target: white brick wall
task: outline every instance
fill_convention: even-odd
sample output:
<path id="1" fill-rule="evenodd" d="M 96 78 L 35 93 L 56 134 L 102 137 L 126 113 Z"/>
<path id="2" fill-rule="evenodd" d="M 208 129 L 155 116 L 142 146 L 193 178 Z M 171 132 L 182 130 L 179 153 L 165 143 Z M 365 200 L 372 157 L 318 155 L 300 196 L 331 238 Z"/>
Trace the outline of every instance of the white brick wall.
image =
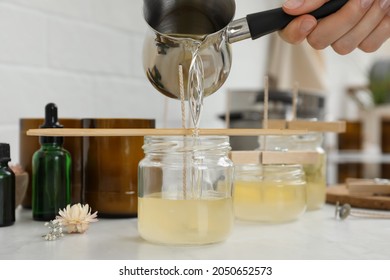
<path id="1" fill-rule="evenodd" d="M 55 69 L 59 69 L 106 74 L 111 74 L 123 76 L 128 76 L 130 73 L 130 55 L 132 51 L 131 43 L 131 37 L 126 33 L 119 32 L 115 30 L 107 29 L 87 23 L 71 22 L 61 19 L 50 19 L 48 30 L 48 46 L 49 66 Z"/>
<path id="2" fill-rule="evenodd" d="M 39 14 L 32 11 L 22 9 L 8 5 L 1 5 L 0 10 L 0 61 L 6 63 L 12 63 L 26 65 L 43 66 L 47 64 L 47 45 L 45 33 L 47 26 L 47 19 Z"/>
<path id="3" fill-rule="evenodd" d="M 17 5 L 21 7 L 32 8 L 33 10 L 42 11 L 50 15 L 62 15 L 67 17 L 71 17 L 83 20 L 89 20 L 91 15 L 90 8 L 90 0 L 28 0 L 3 0 L 3 2 L 8 2 Z"/>

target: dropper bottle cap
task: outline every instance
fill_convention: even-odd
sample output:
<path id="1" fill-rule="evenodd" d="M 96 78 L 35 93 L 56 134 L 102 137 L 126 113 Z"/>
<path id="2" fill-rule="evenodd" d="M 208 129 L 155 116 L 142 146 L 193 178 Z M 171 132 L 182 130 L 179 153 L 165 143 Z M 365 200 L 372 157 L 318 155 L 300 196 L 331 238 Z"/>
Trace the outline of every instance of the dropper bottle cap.
<path id="1" fill-rule="evenodd" d="M 42 128 L 63 128 L 63 124 L 62 126 L 58 121 L 58 111 L 57 106 L 53 103 L 48 103 L 45 107 L 45 119 L 44 123 L 39 127 Z M 62 138 L 64 137 L 41 136 L 40 139 L 40 144 L 46 144 L 50 143 L 63 144 L 64 139 Z"/>
<path id="2" fill-rule="evenodd" d="M 7 162 L 11 160 L 10 155 L 10 145 L 6 143 L 0 143 L 0 161 L 2 162 L 7 161 Z"/>

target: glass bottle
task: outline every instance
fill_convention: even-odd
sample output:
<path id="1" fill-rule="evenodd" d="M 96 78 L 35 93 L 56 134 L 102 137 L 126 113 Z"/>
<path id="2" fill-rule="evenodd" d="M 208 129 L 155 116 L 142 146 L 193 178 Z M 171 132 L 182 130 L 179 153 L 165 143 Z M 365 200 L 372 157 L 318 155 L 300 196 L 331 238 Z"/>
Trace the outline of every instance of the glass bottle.
<path id="1" fill-rule="evenodd" d="M 5 143 L 0 143 L 0 227 L 13 225 L 15 221 L 15 174 L 9 166 L 10 156 L 10 145 Z"/>
<path id="2" fill-rule="evenodd" d="M 34 153 L 32 161 L 32 205 L 33 219 L 36 220 L 46 221 L 54 219 L 60 209 L 64 208 L 71 203 L 71 185 L 70 183 L 71 157 L 68 151 L 63 148 L 63 137 L 45 137 L 40 137 L 41 148 Z M 63 128 L 58 122 L 57 109 L 56 104 L 48 103 L 45 109 L 45 121 L 41 128 Z"/>
<path id="3" fill-rule="evenodd" d="M 44 121 L 44 118 L 21 118 L 19 121 L 19 162 L 22 168 L 27 172 L 29 177 L 32 178 L 32 156 L 40 147 L 39 138 L 29 136 L 26 134 L 29 129 L 35 129 L 41 125 Z M 72 204 L 83 203 L 81 199 L 82 183 L 82 142 L 84 137 L 65 137 L 63 147 L 71 154 L 72 164 L 71 174 L 72 198 Z M 28 182 L 27 190 L 22 202 L 22 207 L 26 209 L 32 209 L 32 180 L 30 179 Z M 61 118 L 61 123 L 64 127 L 75 128 L 82 128 L 81 119 L 73 118 Z"/>
<path id="4" fill-rule="evenodd" d="M 322 208 L 326 201 L 326 189 L 327 185 L 326 176 L 326 153 L 322 146 L 323 140 L 323 134 L 319 132 L 313 132 L 300 135 L 276 136 L 266 136 L 265 150 L 284 151 L 300 151 L 315 152 L 317 155 L 315 162 L 308 164 L 303 164 L 303 168 L 305 175 L 307 187 L 307 210 L 314 210 Z M 263 140 L 259 140 L 260 144 L 260 149 L 263 142 Z"/>
<path id="5" fill-rule="evenodd" d="M 246 165 L 236 165 L 235 172 L 234 195 L 234 207 L 235 215 L 238 219 L 265 222 L 271 222 L 275 223 L 292 221 L 297 219 L 306 211 L 306 189 L 303 171 L 301 165 L 270 165 L 248 164 Z"/>
<path id="6" fill-rule="evenodd" d="M 147 136 L 144 141 L 145 158 L 139 163 L 138 187 L 138 229 L 141 237 L 148 241 L 166 244 L 206 244 L 224 241 L 229 235 L 232 229 L 234 218 L 232 196 L 233 172 L 233 164 L 227 155 L 230 150 L 229 138 L 224 136 L 206 136 L 195 137 L 187 136 L 167 137 Z"/>

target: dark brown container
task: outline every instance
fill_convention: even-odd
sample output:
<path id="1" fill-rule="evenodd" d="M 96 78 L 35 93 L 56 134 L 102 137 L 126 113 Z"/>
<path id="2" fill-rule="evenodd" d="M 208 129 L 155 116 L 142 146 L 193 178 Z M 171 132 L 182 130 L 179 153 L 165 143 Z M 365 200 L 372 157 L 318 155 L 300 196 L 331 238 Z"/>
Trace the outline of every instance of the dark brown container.
<path id="1" fill-rule="evenodd" d="M 382 119 L 381 126 L 381 130 L 382 134 L 381 135 L 381 149 L 383 154 L 390 154 L 390 118 L 386 117 Z M 381 165 L 381 178 L 390 179 L 390 164 L 386 163 Z"/>
<path id="2" fill-rule="evenodd" d="M 362 123 L 359 121 L 346 121 L 346 129 L 345 133 L 342 133 L 338 134 L 338 149 L 342 151 L 349 150 L 349 151 L 353 150 L 358 151 L 358 150 L 362 150 L 363 146 L 363 135 L 362 128 L 363 130 Z"/>
<path id="3" fill-rule="evenodd" d="M 19 143 L 20 155 L 19 162 L 21 166 L 29 175 L 30 180 L 29 181 L 27 191 L 22 203 L 22 207 L 29 209 L 32 207 L 32 188 L 31 184 L 32 172 L 32 155 L 40 148 L 39 137 L 29 136 L 26 135 L 27 130 L 38 128 L 43 124 L 44 120 L 43 118 L 24 118 L 19 120 L 19 133 L 20 131 Z M 64 148 L 70 152 L 72 159 L 72 178 L 71 182 L 72 188 L 72 203 L 76 203 L 81 202 L 82 166 L 82 159 L 81 155 L 82 149 L 82 137 L 64 137 Z M 81 128 L 81 119 L 59 119 L 59 122 L 66 128 Z"/>
<path id="4" fill-rule="evenodd" d="M 381 167 L 381 178 L 386 179 L 390 179 L 390 164 L 382 164 Z"/>
<path id="5" fill-rule="evenodd" d="M 346 129 L 345 133 L 338 134 L 338 148 L 340 152 L 346 151 L 353 152 L 360 152 L 363 148 L 363 125 L 361 121 L 346 121 Z M 337 165 L 338 173 L 338 183 L 344 184 L 347 178 L 363 178 L 364 166 L 362 163 L 341 163 Z"/>
<path id="6" fill-rule="evenodd" d="M 382 153 L 386 154 L 390 154 L 390 119 L 388 118 L 383 118 L 381 124 L 381 147 Z"/>
<path id="7" fill-rule="evenodd" d="M 346 182 L 346 179 L 351 178 L 363 178 L 364 165 L 360 163 L 341 163 L 337 165 L 338 169 L 338 183 L 343 184 Z"/>
<path id="8" fill-rule="evenodd" d="M 84 137 L 83 140 L 83 202 L 89 204 L 93 211 L 97 211 L 100 217 L 116 218 L 127 217 L 136 217 L 138 204 L 138 163 L 144 156 L 142 148 L 144 141 L 144 137 Z M 155 128 L 155 121 L 146 119 L 82 119 L 83 128 Z"/>

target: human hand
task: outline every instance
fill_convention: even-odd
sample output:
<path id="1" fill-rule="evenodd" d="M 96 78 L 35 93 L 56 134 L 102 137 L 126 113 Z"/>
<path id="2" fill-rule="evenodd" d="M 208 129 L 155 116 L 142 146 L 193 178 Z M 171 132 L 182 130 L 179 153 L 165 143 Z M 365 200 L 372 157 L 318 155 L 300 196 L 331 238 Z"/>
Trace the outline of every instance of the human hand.
<path id="1" fill-rule="evenodd" d="M 358 48 L 365 52 L 375 52 L 390 36 L 390 0 L 350 0 L 338 11 L 318 21 L 308 13 L 320 7 L 329 0 L 287 0 L 283 6 L 283 10 L 287 13 L 293 15 L 301 15 L 296 18 L 280 32 L 281 37 L 286 41 L 293 44 L 297 44 L 306 39 L 311 46 L 316 49 L 323 49 L 330 46 L 339 54 L 343 55 L 349 53 Z"/>

